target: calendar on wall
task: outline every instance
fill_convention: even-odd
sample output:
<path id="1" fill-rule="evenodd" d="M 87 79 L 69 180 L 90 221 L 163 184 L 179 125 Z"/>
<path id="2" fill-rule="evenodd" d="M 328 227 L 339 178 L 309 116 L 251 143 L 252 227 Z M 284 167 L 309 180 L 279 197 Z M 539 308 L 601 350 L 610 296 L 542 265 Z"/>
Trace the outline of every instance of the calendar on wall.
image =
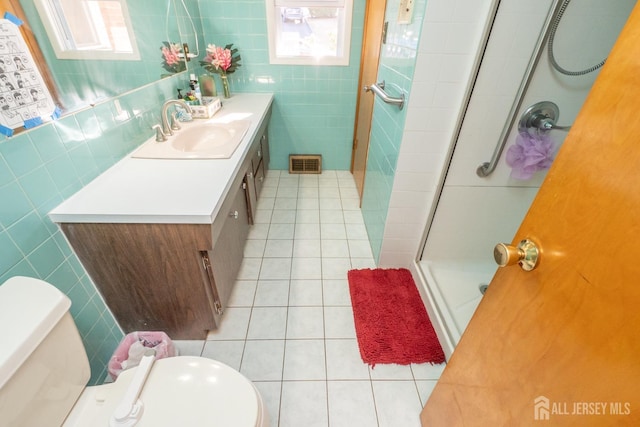
<path id="1" fill-rule="evenodd" d="M 36 65 L 15 19 L 0 19 L 0 133 L 10 136 L 14 129 L 21 127 L 30 128 L 57 117 L 58 110 Z"/>

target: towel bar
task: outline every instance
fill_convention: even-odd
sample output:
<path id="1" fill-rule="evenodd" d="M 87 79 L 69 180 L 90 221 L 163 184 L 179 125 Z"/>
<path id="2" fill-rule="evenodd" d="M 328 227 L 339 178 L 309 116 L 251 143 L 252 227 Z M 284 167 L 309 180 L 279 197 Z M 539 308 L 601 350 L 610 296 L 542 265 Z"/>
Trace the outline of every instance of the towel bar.
<path id="1" fill-rule="evenodd" d="M 383 82 L 375 83 L 369 86 L 364 86 L 364 91 L 371 91 L 377 95 L 386 103 L 394 105 L 397 105 L 400 110 L 404 109 L 403 108 L 405 99 L 405 95 L 403 94 L 399 97 L 392 97 L 387 94 L 384 90 L 385 84 L 385 80 L 381 81 Z"/>

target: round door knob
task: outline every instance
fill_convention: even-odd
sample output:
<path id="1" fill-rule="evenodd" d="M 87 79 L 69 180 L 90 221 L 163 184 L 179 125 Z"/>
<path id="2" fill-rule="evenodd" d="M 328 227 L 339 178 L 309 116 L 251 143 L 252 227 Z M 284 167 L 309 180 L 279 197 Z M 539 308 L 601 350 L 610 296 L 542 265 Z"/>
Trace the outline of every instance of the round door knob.
<path id="1" fill-rule="evenodd" d="M 236 209 L 235 211 L 233 211 L 228 215 L 231 217 L 235 219 L 238 219 L 239 215 L 239 213 Z"/>
<path id="2" fill-rule="evenodd" d="M 539 255 L 539 251 L 535 243 L 527 239 L 520 242 L 517 246 L 510 245 L 503 243 L 498 243 L 494 249 L 494 258 L 498 265 L 502 267 L 518 264 L 524 271 L 531 271 L 536 267 Z"/>

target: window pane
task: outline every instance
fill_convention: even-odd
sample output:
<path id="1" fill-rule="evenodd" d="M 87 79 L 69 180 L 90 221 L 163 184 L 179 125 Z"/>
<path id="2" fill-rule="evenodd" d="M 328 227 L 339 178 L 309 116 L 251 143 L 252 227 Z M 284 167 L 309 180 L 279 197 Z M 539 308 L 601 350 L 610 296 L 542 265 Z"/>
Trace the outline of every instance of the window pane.
<path id="1" fill-rule="evenodd" d="M 277 43 L 277 56 L 281 57 L 302 56 L 309 56 L 313 57 L 328 56 L 336 57 L 339 53 L 338 42 L 340 30 L 338 17 L 342 9 L 326 7 L 301 8 L 279 7 L 281 20 L 280 31 Z"/>

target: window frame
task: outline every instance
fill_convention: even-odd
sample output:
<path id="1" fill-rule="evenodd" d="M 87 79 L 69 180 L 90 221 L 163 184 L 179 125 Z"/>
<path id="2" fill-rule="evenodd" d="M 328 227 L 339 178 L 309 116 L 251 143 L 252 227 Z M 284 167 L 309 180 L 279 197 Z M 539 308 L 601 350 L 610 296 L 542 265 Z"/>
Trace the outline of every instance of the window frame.
<path id="1" fill-rule="evenodd" d="M 353 9 L 353 0 L 265 0 L 267 22 L 269 58 L 270 64 L 283 65 L 308 65 L 331 66 L 348 66 L 350 62 L 350 58 Z M 335 56 L 279 56 L 277 53 L 277 38 L 280 34 L 278 30 L 281 28 L 282 22 L 280 18 L 280 9 L 285 7 L 296 8 L 331 7 L 340 8 L 344 11 L 338 14 L 338 19 L 342 21 L 338 23 L 338 31 L 342 33 L 337 37 L 338 49 L 338 54 Z"/>
<path id="2" fill-rule="evenodd" d="M 93 35 L 95 40 L 93 44 L 82 46 L 76 46 L 74 41 L 70 40 L 71 35 L 64 12 L 57 4 L 57 0 L 33 0 L 57 59 L 112 60 L 137 60 L 141 59 L 128 9 L 126 0 L 100 0 L 119 2 L 132 51 L 128 52 L 104 48 L 105 33 L 103 28 L 94 28 Z M 95 10 L 95 6 L 91 5 L 89 0 L 80 0 L 87 3 L 86 5 L 79 4 L 79 10 L 84 11 L 88 21 L 91 21 L 91 10 Z"/>

